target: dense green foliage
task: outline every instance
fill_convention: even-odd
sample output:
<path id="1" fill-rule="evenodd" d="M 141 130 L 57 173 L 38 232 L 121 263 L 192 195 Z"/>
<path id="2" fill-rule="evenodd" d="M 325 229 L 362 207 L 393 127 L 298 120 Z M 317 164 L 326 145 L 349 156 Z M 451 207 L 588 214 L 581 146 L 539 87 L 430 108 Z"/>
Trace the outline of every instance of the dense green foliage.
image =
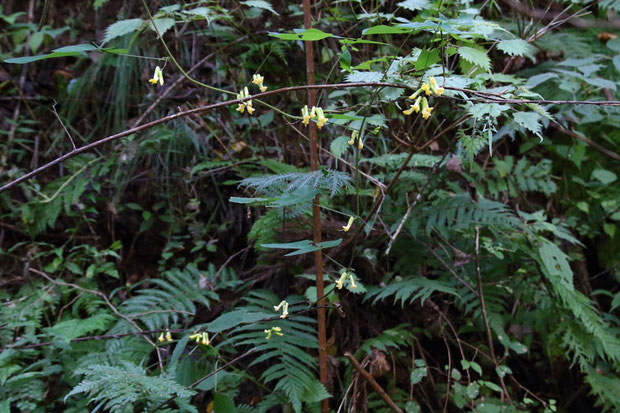
<path id="1" fill-rule="evenodd" d="M 620 81 L 620 39 L 608 31 L 619 26 L 617 1 L 541 3 L 405 0 L 312 2 L 313 28 L 304 31 L 302 4 L 280 0 L 198 2 L 107 0 L 65 2 L 8 0 L 0 8 L 0 186 L 74 149 L 119 132 L 124 136 L 71 157 L 0 195 L 0 412 L 170 411 L 221 412 L 321 411 L 321 401 L 327 399 L 332 412 L 392 412 L 388 399 L 404 411 L 547 412 L 620 411 L 620 155 L 620 111 L 614 98 Z M 327 380 L 320 381 L 315 253 L 322 250 L 327 314 Z M 320 110 L 305 113 L 306 89 L 290 89 L 239 102 L 247 86 L 250 95 L 307 84 L 305 47 L 314 47 L 317 84 L 331 85 L 317 91 Z M 319 124 L 318 170 L 310 169 L 310 129 Z M 322 243 L 314 243 L 312 205 L 320 195 Z M 384 392 L 378 391 L 350 360 L 354 356 Z M 175 119 L 131 129 L 179 112 Z M 203 106 L 235 101 L 209 110 Z"/>

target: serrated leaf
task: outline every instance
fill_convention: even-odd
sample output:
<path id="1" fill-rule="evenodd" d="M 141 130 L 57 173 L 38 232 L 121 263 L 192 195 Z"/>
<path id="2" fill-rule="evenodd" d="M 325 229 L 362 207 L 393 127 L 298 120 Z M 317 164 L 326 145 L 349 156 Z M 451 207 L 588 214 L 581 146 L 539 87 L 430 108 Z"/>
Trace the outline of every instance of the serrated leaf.
<path id="1" fill-rule="evenodd" d="M 411 385 L 412 384 L 416 384 L 420 383 L 423 379 L 423 378 L 427 376 L 427 367 L 420 367 L 422 368 L 417 368 L 413 370 L 410 376 Z"/>
<path id="2" fill-rule="evenodd" d="M 243 4 L 249 7 L 253 7 L 270 11 L 271 12 L 276 15 L 279 15 L 273 8 L 271 4 L 266 1 L 262 0 L 249 0 L 245 1 L 242 1 L 241 4 Z"/>
<path id="3" fill-rule="evenodd" d="M 522 39 L 512 39 L 510 40 L 503 40 L 497 43 L 497 48 L 510 56 L 527 56 L 533 54 L 534 48 L 526 41 Z"/>
<path id="4" fill-rule="evenodd" d="M 513 116 L 514 121 L 520 126 L 530 131 L 536 135 L 540 137 L 541 127 L 540 120 L 541 116 L 535 112 L 516 112 Z"/>
<path id="5" fill-rule="evenodd" d="M 458 53 L 460 57 L 469 62 L 481 68 L 486 71 L 490 70 L 491 63 L 490 59 L 487 54 L 486 50 L 472 47 L 463 46 L 458 48 Z"/>
<path id="6" fill-rule="evenodd" d="M 158 32 L 160 36 L 163 36 L 168 30 L 174 26 L 175 20 L 171 18 L 158 18 L 153 20 L 149 25 L 150 29 L 157 33 Z"/>
<path id="7" fill-rule="evenodd" d="M 345 136 L 340 136 L 332 141 L 330 145 L 330 150 L 332 154 L 337 157 L 341 157 L 347 150 L 349 146 L 348 144 L 349 138 Z"/>
<path id="8" fill-rule="evenodd" d="M 431 4 L 428 0 L 406 0 L 397 4 L 397 6 L 405 8 L 412 11 L 420 10 L 424 10 L 430 8 Z"/>
<path id="9" fill-rule="evenodd" d="M 354 72 L 346 75 L 345 80 L 346 82 L 355 83 L 365 83 L 380 82 L 383 78 L 383 74 L 380 72 L 376 72 L 372 71 L 370 72 L 354 71 Z"/>
<path id="10" fill-rule="evenodd" d="M 119 21 L 107 27 L 106 31 L 104 36 L 103 43 L 104 44 L 114 39 L 134 32 L 138 30 L 143 24 L 145 20 L 139 19 L 128 19 Z"/>

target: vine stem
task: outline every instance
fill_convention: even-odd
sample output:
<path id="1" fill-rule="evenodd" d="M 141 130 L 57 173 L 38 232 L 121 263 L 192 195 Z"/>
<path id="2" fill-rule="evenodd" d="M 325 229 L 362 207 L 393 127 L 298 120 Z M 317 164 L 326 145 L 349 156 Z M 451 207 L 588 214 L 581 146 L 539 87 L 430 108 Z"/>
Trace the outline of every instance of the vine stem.
<path id="1" fill-rule="evenodd" d="M 242 99 L 236 99 L 198 107 L 180 112 L 128 129 L 124 131 L 101 139 L 73 150 L 51 161 L 0 187 L 1 193 L 20 183 L 30 179 L 40 174 L 46 170 L 68 159 L 107 143 L 176 119 L 217 109 L 241 103 L 253 99 L 284 93 L 303 90 L 336 89 L 345 88 L 382 86 L 409 89 L 409 86 L 400 84 L 377 82 L 358 82 L 354 83 L 348 83 L 317 85 L 304 85 L 287 87 L 261 93 Z M 585 104 L 603 106 L 620 106 L 620 101 L 561 101 L 501 99 L 493 98 L 493 103 L 524 104 L 528 103 L 547 104 Z M 445 89 L 451 89 L 479 95 L 481 92 L 464 89 L 445 87 Z M 493 96 L 493 93 L 486 96 Z"/>
<path id="2" fill-rule="evenodd" d="M 328 385 L 327 354 L 326 349 L 327 345 L 326 330 L 326 312 L 324 306 L 325 301 L 324 292 L 323 267 L 323 258 L 321 249 L 317 249 L 314 254 L 316 271 L 316 292 L 318 300 L 317 319 L 319 350 L 319 375 L 321 384 L 327 389 Z M 320 195 L 316 195 L 312 206 L 313 224 L 313 240 L 315 244 L 320 244 L 322 236 L 322 229 L 320 205 Z M 315 75 L 313 42 L 306 40 L 305 45 L 306 71 L 307 83 L 310 86 L 315 85 Z M 310 144 L 311 168 L 314 172 L 318 170 L 319 156 L 317 129 L 316 125 L 313 121 L 310 125 Z M 311 4 L 310 0 L 303 0 L 304 18 L 304 26 L 306 30 L 312 28 L 312 19 Z M 309 108 L 316 106 L 316 89 L 309 89 L 307 102 Z M 321 401 L 321 409 L 322 413 L 329 413 L 329 399 L 326 398 Z"/>

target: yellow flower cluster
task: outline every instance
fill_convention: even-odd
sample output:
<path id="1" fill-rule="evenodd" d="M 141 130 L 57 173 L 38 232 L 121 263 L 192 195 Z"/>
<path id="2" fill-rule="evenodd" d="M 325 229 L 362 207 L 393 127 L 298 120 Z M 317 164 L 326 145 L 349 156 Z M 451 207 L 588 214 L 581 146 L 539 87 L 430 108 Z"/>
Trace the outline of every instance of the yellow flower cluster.
<path id="1" fill-rule="evenodd" d="M 165 334 L 162 332 L 158 338 L 158 341 L 161 343 L 165 342 L 163 341 L 172 342 L 173 340 L 171 335 L 172 334 L 168 331 L 167 330 Z"/>
<path id="2" fill-rule="evenodd" d="M 267 87 L 263 85 L 264 79 L 264 77 L 259 74 L 254 74 L 252 78 L 252 83 L 258 86 L 261 92 L 265 92 L 268 88 Z"/>
<path id="3" fill-rule="evenodd" d="M 264 332 L 266 335 L 266 340 L 269 340 L 273 334 L 280 336 L 283 336 L 283 334 L 280 327 L 274 327 L 270 329 L 265 329 Z"/>
<path id="4" fill-rule="evenodd" d="M 283 312 L 281 316 L 279 317 L 283 319 L 287 317 L 289 313 L 288 312 L 288 308 L 289 304 L 284 300 L 280 302 L 281 303 L 277 306 L 274 306 L 274 311 L 279 311 L 281 307 L 283 310 Z"/>
<path id="5" fill-rule="evenodd" d="M 354 278 L 352 274 L 348 274 L 346 271 L 341 274 L 341 277 L 337 280 L 335 284 L 338 289 L 342 289 L 346 280 L 349 279 L 350 287 L 350 288 L 354 289 L 358 288 L 354 281 Z"/>
<path id="6" fill-rule="evenodd" d="M 248 113 L 248 114 L 252 115 L 255 110 L 252 105 L 252 100 L 250 100 L 243 102 L 239 103 L 239 104 L 236 110 L 242 113 L 247 109 Z M 252 96 L 250 95 L 247 87 L 243 87 L 245 88 L 237 94 L 237 99 L 244 99 Z"/>
<path id="7" fill-rule="evenodd" d="M 349 145 L 351 146 L 355 144 L 355 141 L 357 141 L 357 145 L 359 149 L 362 149 L 363 147 L 364 146 L 358 131 L 353 131 L 351 137 L 351 138 L 348 142 Z"/>
<path id="8" fill-rule="evenodd" d="M 421 87 L 408 98 L 414 100 L 414 104 L 409 106 L 411 107 L 403 111 L 403 114 L 410 115 L 415 112 L 416 113 L 421 111 L 423 119 L 428 119 L 431 115 L 433 108 L 429 106 L 427 98 L 419 96 L 423 91 L 427 97 L 433 94 L 440 96 L 444 93 L 444 88 L 439 86 L 438 85 L 434 77 L 429 77 L 429 83 L 422 83 Z"/>
<path id="9" fill-rule="evenodd" d="M 209 338 L 209 334 L 206 332 L 202 332 L 204 333 L 195 333 L 189 336 L 189 339 L 194 340 L 196 340 L 196 344 L 202 344 L 206 346 L 210 346 L 211 342 Z"/>
<path id="10" fill-rule="evenodd" d="M 158 66 L 156 66 L 154 73 L 153 78 L 149 79 L 150 84 L 155 84 L 159 83 L 162 87 L 164 83 L 163 73 L 163 69 Z"/>
<path id="11" fill-rule="evenodd" d="M 322 108 L 313 106 L 310 111 L 306 104 L 301 110 L 302 114 L 302 119 L 303 117 L 302 123 L 306 126 L 309 124 L 310 120 L 316 118 L 317 120 L 317 127 L 320 129 L 326 124 L 328 120 L 325 116 Z"/>

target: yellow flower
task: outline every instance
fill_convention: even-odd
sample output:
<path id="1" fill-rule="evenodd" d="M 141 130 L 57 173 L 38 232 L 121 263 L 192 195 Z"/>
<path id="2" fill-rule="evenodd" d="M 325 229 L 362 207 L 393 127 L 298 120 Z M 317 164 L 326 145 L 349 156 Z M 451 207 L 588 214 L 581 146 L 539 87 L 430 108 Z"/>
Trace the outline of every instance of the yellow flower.
<path id="1" fill-rule="evenodd" d="M 429 82 L 431 87 L 437 87 L 437 83 L 435 78 L 431 76 L 429 78 Z"/>
<path id="2" fill-rule="evenodd" d="M 209 336 L 207 332 L 206 332 L 202 334 L 202 344 L 206 346 L 209 346 L 211 342 L 210 341 Z"/>
<path id="3" fill-rule="evenodd" d="M 406 110 L 403 110 L 403 114 L 406 115 L 410 115 L 412 114 L 414 110 L 413 109 L 413 105 L 410 105 L 410 108 Z"/>
<path id="4" fill-rule="evenodd" d="M 306 105 L 301 109 L 303 119 L 302 122 L 305 125 L 303 126 L 307 126 L 312 116 L 310 115 L 309 110 L 307 105 Z"/>
<path id="5" fill-rule="evenodd" d="M 412 100 L 417 98 L 420 93 L 421 93 L 422 89 L 419 89 L 407 98 Z"/>
<path id="6" fill-rule="evenodd" d="M 238 112 L 243 113 L 245 109 L 245 105 L 242 103 L 240 103 L 236 109 L 236 111 L 240 111 Z"/>
<path id="7" fill-rule="evenodd" d="M 261 86 L 263 85 L 259 86 L 259 88 L 261 92 L 265 92 L 268 88 L 265 86 Z"/>
<path id="8" fill-rule="evenodd" d="M 348 275 L 346 271 L 342 273 L 340 278 L 335 282 L 337 289 L 342 289 Z"/>
<path id="9" fill-rule="evenodd" d="M 352 289 L 356 289 L 357 287 L 357 286 L 354 281 L 353 275 L 351 273 L 349 276 L 350 286 Z"/>
<path id="10" fill-rule="evenodd" d="M 251 101 L 248 101 L 247 105 L 246 105 L 248 113 L 251 115 L 252 115 L 255 110 L 256 109 L 252 107 Z"/>
<path id="11" fill-rule="evenodd" d="M 156 66 L 154 73 L 153 78 L 149 79 L 150 84 L 155 84 L 159 83 L 161 87 L 164 84 L 163 71 L 159 66 Z"/>
<path id="12" fill-rule="evenodd" d="M 264 81 L 264 77 L 259 74 L 254 74 L 252 78 L 252 83 L 260 86 Z"/>
<path id="13" fill-rule="evenodd" d="M 433 92 L 438 96 L 440 96 L 443 94 L 444 90 L 444 88 L 443 87 L 439 87 L 434 77 L 429 77 L 430 87 Z"/>
<path id="14" fill-rule="evenodd" d="M 421 87 L 421 90 L 423 90 L 427 96 L 430 96 L 431 94 L 432 93 L 429 85 L 425 83 L 423 83 Z"/>
<path id="15" fill-rule="evenodd" d="M 163 331 L 158 338 L 158 341 L 161 343 L 163 343 L 165 340 Z"/>
<path id="16" fill-rule="evenodd" d="M 171 333 L 168 331 L 167 330 L 165 337 L 168 342 L 172 342 L 173 341 Z"/>
<path id="17" fill-rule="evenodd" d="M 348 221 L 347 225 L 342 227 L 342 229 L 344 232 L 348 232 L 350 229 L 352 225 L 355 220 L 355 218 L 351 216 Z"/>
<path id="18" fill-rule="evenodd" d="M 235 109 L 241 113 L 243 113 L 246 108 L 248 112 L 248 114 L 252 115 L 252 114 L 255 110 L 252 105 L 252 100 L 250 100 L 243 102 L 239 103 L 237 108 Z M 250 95 L 247 87 L 243 87 L 245 88 L 237 94 L 237 99 L 244 99 L 249 97 L 252 95 Z"/>
<path id="19" fill-rule="evenodd" d="M 288 312 L 288 308 L 289 304 L 284 300 L 280 302 L 281 303 L 277 306 L 274 306 L 274 310 L 279 312 L 280 308 L 283 308 L 283 312 L 281 316 L 279 317 L 283 319 L 287 317 L 289 313 Z"/>
<path id="20" fill-rule="evenodd" d="M 428 107 L 422 110 L 422 116 L 424 119 L 428 119 L 431 115 L 431 111 L 434 109 L 432 107 Z"/>
<path id="21" fill-rule="evenodd" d="M 358 138 L 358 149 L 361 149 L 359 150 L 363 149 L 363 145 L 364 146 L 362 141 L 361 138 Z"/>
<path id="22" fill-rule="evenodd" d="M 420 103 L 421 99 L 419 96 L 411 107 L 412 110 L 417 113 L 420 111 Z"/>
<path id="23" fill-rule="evenodd" d="M 328 120 L 324 115 L 322 108 L 318 107 L 316 108 L 317 122 L 317 127 L 320 129 L 326 124 Z"/>

